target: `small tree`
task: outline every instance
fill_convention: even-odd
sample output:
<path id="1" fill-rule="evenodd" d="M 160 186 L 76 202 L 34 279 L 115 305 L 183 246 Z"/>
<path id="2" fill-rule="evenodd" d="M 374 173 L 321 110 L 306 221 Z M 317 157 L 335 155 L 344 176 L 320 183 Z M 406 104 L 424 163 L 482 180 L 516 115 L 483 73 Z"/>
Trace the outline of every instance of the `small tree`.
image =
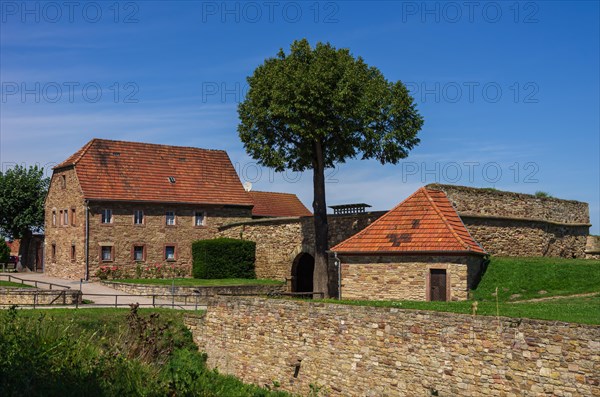
<path id="1" fill-rule="evenodd" d="M 19 254 L 24 265 L 29 263 L 28 252 L 33 230 L 42 228 L 44 223 L 44 204 L 49 182 L 48 178 L 43 178 L 43 169 L 36 166 L 27 168 L 20 166 L 16 166 L 4 173 L 0 172 L 0 233 L 11 239 L 21 239 Z"/>
<path id="2" fill-rule="evenodd" d="M 8 262 L 10 258 L 10 249 L 4 238 L 0 235 L 0 263 L 8 263 Z"/>
<path id="3" fill-rule="evenodd" d="M 402 81 L 388 82 L 377 68 L 368 66 L 361 57 L 356 58 L 346 49 L 337 49 L 328 44 L 318 43 L 313 50 L 304 38 L 292 44 L 289 55 L 280 50 L 276 58 L 269 58 L 247 78 L 249 88 L 246 98 L 239 106 L 239 134 L 247 153 L 261 164 L 279 171 L 290 169 L 298 172 L 313 169 L 315 248 L 314 290 L 334 295 L 337 289 L 335 270 L 327 268 L 328 232 L 324 170 L 359 155 L 363 159 L 376 159 L 383 163 L 398 163 L 419 141 L 417 134 L 424 122 Z"/>

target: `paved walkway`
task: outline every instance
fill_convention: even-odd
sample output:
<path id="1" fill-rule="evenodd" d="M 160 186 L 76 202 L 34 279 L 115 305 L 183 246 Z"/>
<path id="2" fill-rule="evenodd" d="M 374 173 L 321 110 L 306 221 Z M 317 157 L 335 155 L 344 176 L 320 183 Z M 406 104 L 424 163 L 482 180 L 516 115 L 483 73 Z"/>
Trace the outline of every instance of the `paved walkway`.
<path id="1" fill-rule="evenodd" d="M 57 278 L 48 276 L 42 273 L 24 272 L 22 273 L 0 273 L 3 276 L 8 275 L 31 281 L 25 281 L 25 284 L 34 285 L 34 281 L 57 284 L 57 285 L 70 287 L 71 290 L 81 290 L 83 294 L 83 299 L 93 301 L 94 305 L 83 305 L 83 307 L 114 307 L 116 300 L 119 307 L 126 307 L 130 304 L 139 303 L 141 307 L 148 307 L 154 304 L 158 307 L 169 307 L 173 306 L 173 301 L 167 297 L 155 298 L 153 303 L 153 297 L 134 295 L 111 288 L 98 282 L 84 282 L 80 284 L 80 281 Z M 39 284 L 37 288 L 44 289 L 49 289 L 49 285 Z M 181 303 L 175 302 L 173 307 L 181 309 Z M 204 309 L 205 305 L 200 305 L 197 309 Z M 62 289 L 53 285 L 52 289 Z M 194 310 L 194 306 L 184 308 Z M 6 277 L 0 277 L 0 280 L 6 280 Z"/>

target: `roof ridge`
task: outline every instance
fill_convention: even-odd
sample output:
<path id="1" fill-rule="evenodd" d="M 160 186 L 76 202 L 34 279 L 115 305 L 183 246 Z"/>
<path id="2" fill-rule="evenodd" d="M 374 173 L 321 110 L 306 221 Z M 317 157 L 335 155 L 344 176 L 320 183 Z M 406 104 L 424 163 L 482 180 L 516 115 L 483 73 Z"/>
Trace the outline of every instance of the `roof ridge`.
<path id="1" fill-rule="evenodd" d="M 425 187 L 421 187 L 410 195 L 405 199 L 394 207 L 388 211 L 383 215 L 374 221 L 366 227 L 357 233 L 353 235 L 349 238 L 337 244 L 333 248 L 334 248 L 342 244 L 351 238 L 357 238 L 361 236 L 367 232 L 375 223 L 388 217 L 388 216 L 392 216 L 394 211 L 407 201 L 418 193 L 422 189 Z"/>
<path id="2" fill-rule="evenodd" d="M 72 165 L 76 165 L 87 152 L 89 149 L 93 144 L 95 142 L 99 139 L 96 138 L 94 138 L 88 142 L 81 150 L 81 152 L 79 156 L 73 160 Z"/>
<path id="3" fill-rule="evenodd" d="M 454 228 L 449 222 L 445 215 L 443 213 L 438 207 L 436 202 L 433 200 L 429 194 L 429 190 L 427 187 L 423 187 L 425 194 L 427 198 L 431 203 L 434 209 L 438 214 L 441 218 L 444 223 L 458 242 L 469 251 L 471 251 L 470 245 L 463 240 L 458 234 Z M 446 199 L 448 199 L 447 195 L 442 190 L 438 190 L 430 189 L 433 191 L 438 191 L 442 193 Z M 457 211 L 452 207 L 455 212 Z M 464 227 L 464 222 L 463 225 Z"/>
<path id="4" fill-rule="evenodd" d="M 266 191 L 252 190 L 248 192 L 251 193 L 262 193 L 275 194 L 279 194 L 292 195 L 296 196 L 297 195 L 293 193 L 283 192 L 276 192 Z"/>
<path id="5" fill-rule="evenodd" d="M 149 146 L 158 146 L 168 148 L 183 148 L 204 151 L 208 151 L 227 152 L 223 149 L 215 149 L 201 148 L 192 146 L 172 145 L 159 143 L 155 143 L 135 141 L 117 140 L 113 139 L 97 138 L 93 138 L 90 143 L 95 141 L 102 142 L 109 142 L 118 143 L 133 144 Z"/>

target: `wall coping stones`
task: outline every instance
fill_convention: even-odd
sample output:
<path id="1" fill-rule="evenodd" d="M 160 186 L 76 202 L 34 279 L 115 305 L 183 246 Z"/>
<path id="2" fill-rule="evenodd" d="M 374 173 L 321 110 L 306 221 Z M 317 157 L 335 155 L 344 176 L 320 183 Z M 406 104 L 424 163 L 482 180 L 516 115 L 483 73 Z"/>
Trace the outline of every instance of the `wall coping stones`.
<path id="1" fill-rule="evenodd" d="M 491 188 L 480 188 L 457 185 L 441 184 L 434 183 L 426 185 L 426 186 L 433 189 L 444 190 L 463 191 L 473 193 L 482 193 L 491 194 L 499 196 L 508 196 L 529 199 L 534 199 L 543 201 L 566 202 L 581 204 L 587 204 L 587 203 L 575 200 L 571 200 L 552 197 L 539 197 L 533 194 L 531 194 L 499 190 Z"/>
<path id="2" fill-rule="evenodd" d="M 501 323 L 511 325 L 516 327 L 523 324 L 540 325 L 552 325 L 573 328 L 583 328 L 591 330 L 595 332 L 600 332 L 600 325 L 576 323 L 553 320 L 548 320 L 525 318 L 498 316 L 474 315 L 468 314 L 417 309 L 411 309 L 399 307 L 389 307 L 362 305 L 354 305 L 331 302 L 318 302 L 286 298 L 273 298 L 256 296 L 232 297 L 220 295 L 212 298 L 208 300 L 208 311 L 213 306 L 217 306 L 221 304 L 238 304 L 242 301 L 246 301 L 250 304 L 265 305 L 272 303 L 288 304 L 309 307 L 337 310 L 345 310 L 349 312 L 362 312 L 367 314 L 371 312 L 396 313 L 400 317 L 403 311 L 409 313 L 426 318 L 433 317 L 438 317 L 473 321 L 474 319 L 490 323 Z"/>
<path id="3" fill-rule="evenodd" d="M 291 217 L 279 217 L 255 219 L 251 220 L 226 224 L 219 227 L 219 231 L 220 231 L 235 227 L 249 225 L 269 225 L 301 222 L 313 218 L 312 214 L 311 216 Z M 341 218 L 361 218 L 375 216 L 380 216 L 388 212 L 386 209 L 382 211 L 373 211 L 356 214 L 327 214 L 328 219 Z"/>
<path id="4" fill-rule="evenodd" d="M 593 225 L 589 223 L 571 223 L 559 222 L 537 218 L 517 217 L 501 216 L 497 216 L 477 214 L 459 212 L 459 218 L 469 218 L 482 219 L 507 221 L 530 222 L 534 222 L 539 223 L 550 224 L 559 226 L 590 227 Z"/>

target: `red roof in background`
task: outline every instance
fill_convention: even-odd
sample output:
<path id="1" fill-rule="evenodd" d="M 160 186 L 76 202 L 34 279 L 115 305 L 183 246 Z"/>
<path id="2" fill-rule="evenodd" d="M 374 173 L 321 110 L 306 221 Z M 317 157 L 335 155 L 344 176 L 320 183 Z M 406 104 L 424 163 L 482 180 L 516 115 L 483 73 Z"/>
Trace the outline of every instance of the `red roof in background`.
<path id="1" fill-rule="evenodd" d="M 257 191 L 250 191 L 249 193 L 254 203 L 254 207 L 252 211 L 252 216 L 283 217 L 313 216 L 312 214 L 297 197 L 296 195 L 288 193 L 265 192 Z"/>
<path id="2" fill-rule="evenodd" d="M 447 252 L 485 254 L 484 250 L 471 236 L 444 192 L 423 187 L 418 190 L 397 206 L 355 235 L 335 246 L 330 250 L 340 253 L 391 253 L 404 254 L 432 252 Z"/>
<path id="3" fill-rule="evenodd" d="M 196 148 L 98 139 L 94 139 L 59 165 L 54 170 L 74 165 L 85 198 L 93 200 L 117 200 L 232 205 L 253 206 L 252 200 L 244 189 L 226 152 L 221 150 L 210 150 Z M 174 183 L 170 182 L 169 177 L 174 177 Z"/>
<path id="4" fill-rule="evenodd" d="M 12 241 L 6 241 L 7 244 L 10 250 L 10 254 L 13 255 L 17 255 L 19 254 L 20 244 L 20 240 L 18 239 L 16 239 Z"/>

